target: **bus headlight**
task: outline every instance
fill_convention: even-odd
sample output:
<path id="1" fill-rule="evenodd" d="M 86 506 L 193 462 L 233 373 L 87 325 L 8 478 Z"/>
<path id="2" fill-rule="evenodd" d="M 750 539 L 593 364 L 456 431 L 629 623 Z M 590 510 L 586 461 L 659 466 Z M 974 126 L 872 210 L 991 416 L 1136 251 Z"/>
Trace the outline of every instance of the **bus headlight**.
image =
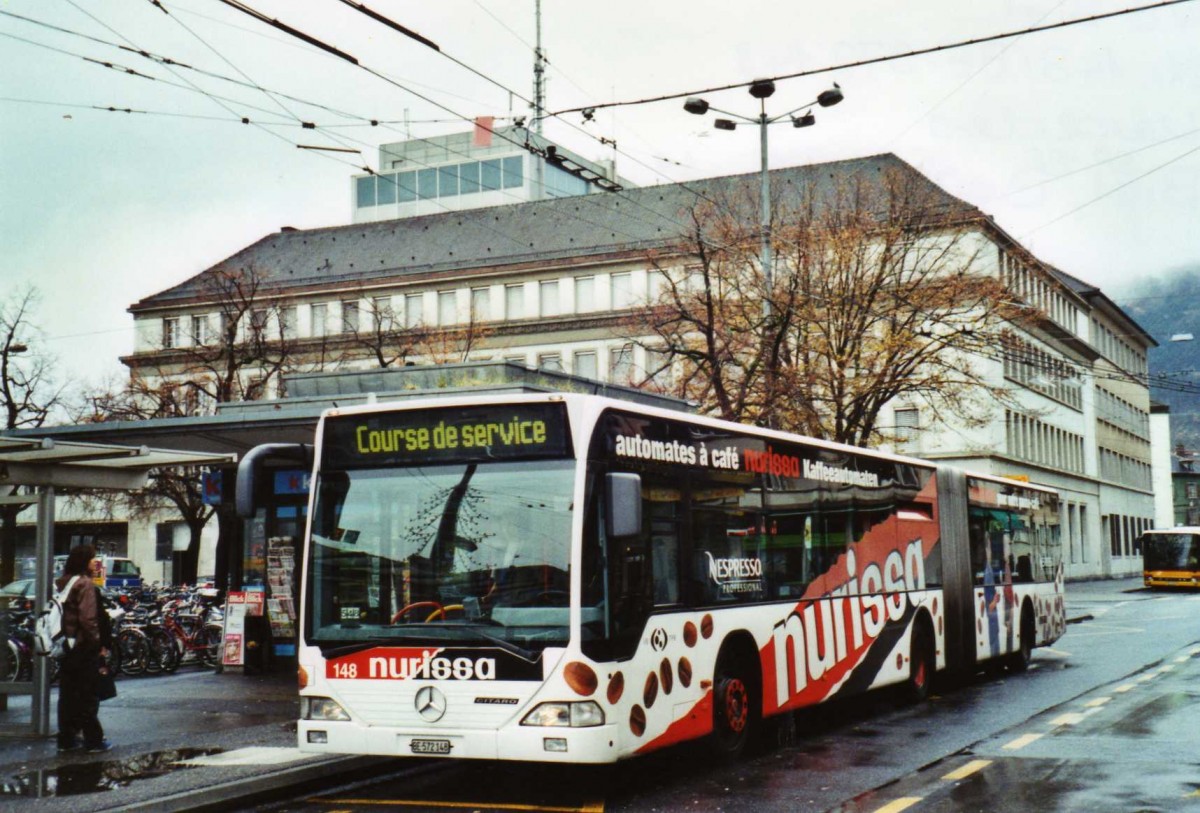
<path id="1" fill-rule="evenodd" d="M 349 721 L 350 717 L 340 705 L 330 698 L 320 697 L 301 697 L 301 718 L 307 720 L 332 721 Z"/>
<path id="2" fill-rule="evenodd" d="M 551 702 L 539 704 L 522 719 L 521 725 L 547 727 L 591 727 L 603 725 L 606 718 L 601 707 L 595 701 L 582 701 L 580 702 Z"/>

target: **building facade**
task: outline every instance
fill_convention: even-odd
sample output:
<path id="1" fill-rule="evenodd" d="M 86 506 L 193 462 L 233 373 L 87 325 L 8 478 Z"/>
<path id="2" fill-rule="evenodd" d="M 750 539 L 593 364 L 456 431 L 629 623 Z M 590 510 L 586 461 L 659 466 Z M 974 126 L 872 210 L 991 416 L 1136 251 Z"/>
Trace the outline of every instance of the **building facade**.
<path id="1" fill-rule="evenodd" d="M 135 376 L 160 383 L 211 374 L 214 364 L 196 362 L 225 336 L 287 350 L 266 361 L 247 363 L 236 373 L 248 398 L 280 396 L 278 371 L 353 370 L 397 364 L 501 359 L 609 382 L 670 389 L 673 382 L 652 345 L 631 334 L 630 314 L 659 295 L 664 269 L 693 263 L 681 238 L 689 209 L 702 199 L 733 198 L 739 188 L 757 188 L 758 175 L 492 205 L 505 190 L 476 190 L 485 162 L 498 160 L 502 188 L 506 155 L 473 155 L 463 141 L 437 155 L 418 151 L 419 145 L 387 145 L 396 178 L 385 182 L 369 176 L 355 178 L 355 223 L 349 226 L 274 233 L 182 283 L 131 305 L 137 331 L 135 353 L 123 359 Z M 939 197 L 940 206 L 970 227 L 981 271 L 1002 280 L 1026 317 L 1005 328 L 1003 345 L 976 361 L 991 383 L 1010 393 L 970 427 L 938 422 L 927 405 L 913 399 L 891 405 L 896 451 L 1053 486 L 1063 493 L 1060 525 L 1070 578 L 1131 574 L 1142 570 L 1136 537 L 1155 522 L 1146 352 L 1155 342 L 1099 290 L 1035 258 L 978 209 L 946 193 L 898 157 L 883 155 L 822 165 L 774 170 L 770 182 L 779 193 L 886 172 L 901 173 Z M 255 296 L 233 311 L 208 282 L 253 275 Z M 441 183 L 441 168 L 454 164 L 457 182 L 445 196 L 422 198 L 423 183 Z M 403 187 L 415 181 L 417 191 L 403 200 L 379 193 L 381 182 Z M 483 202 L 483 208 L 435 208 L 444 198 L 461 207 Z"/>

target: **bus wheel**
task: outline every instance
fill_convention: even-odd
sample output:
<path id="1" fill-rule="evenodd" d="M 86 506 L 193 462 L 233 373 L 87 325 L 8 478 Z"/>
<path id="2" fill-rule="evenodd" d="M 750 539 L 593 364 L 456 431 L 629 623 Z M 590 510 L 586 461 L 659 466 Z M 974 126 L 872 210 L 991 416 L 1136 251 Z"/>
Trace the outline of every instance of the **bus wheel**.
<path id="1" fill-rule="evenodd" d="M 721 652 L 714 677 L 714 718 L 713 733 L 710 739 L 712 750 L 720 759 L 733 760 L 740 756 L 752 738 L 756 724 L 751 672 L 742 665 L 740 660 L 726 652 Z"/>
<path id="2" fill-rule="evenodd" d="M 920 619 L 913 628 L 910 647 L 910 671 L 905 686 L 906 699 L 912 703 L 921 702 L 928 698 L 934 674 L 936 670 L 936 661 L 933 638 L 928 624 Z"/>
<path id="3" fill-rule="evenodd" d="M 1031 660 L 1036 632 L 1032 610 L 1027 603 L 1022 609 L 1018 647 L 1016 651 L 1007 656 L 1006 663 L 1009 670 L 1016 673 L 1023 672 L 1027 669 Z"/>

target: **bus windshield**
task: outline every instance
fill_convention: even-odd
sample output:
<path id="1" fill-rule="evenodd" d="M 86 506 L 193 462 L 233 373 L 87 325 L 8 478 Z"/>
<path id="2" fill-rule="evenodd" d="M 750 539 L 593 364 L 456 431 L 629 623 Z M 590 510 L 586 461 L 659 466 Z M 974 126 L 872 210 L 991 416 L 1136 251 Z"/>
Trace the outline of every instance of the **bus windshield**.
<path id="1" fill-rule="evenodd" d="M 574 463 L 570 460 L 525 460 L 325 471 L 319 475 L 310 547 L 308 643 L 338 648 L 356 644 L 466 646 L 499 646 L 530 654 L 548 646 L 564 646 L 568 639 L 569 572 Z"/>
<path id="2" fill-rule="evenodd" d="M 1147 533 L 1143 538 L 1144 570 L 1200 570 L 1200 535 L 1189 533 Z"/>

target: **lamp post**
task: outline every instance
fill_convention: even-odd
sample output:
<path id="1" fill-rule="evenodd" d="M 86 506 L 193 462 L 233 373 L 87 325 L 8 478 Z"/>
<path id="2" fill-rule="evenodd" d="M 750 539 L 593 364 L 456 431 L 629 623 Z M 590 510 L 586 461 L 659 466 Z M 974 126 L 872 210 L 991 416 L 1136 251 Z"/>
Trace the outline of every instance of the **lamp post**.
<path id="1" fill-rule="evenodd" d="M 815 117 L 811 111 L 812 106 L 830 107 L 842 101 L 844 97 L 840 88 L 835 82 L 831 88 L 820 93 L 817 98 L 786 113 L 773 117 L 768 116 L 765 109 L 765 100 L 775 93 L 775 82 L 770 79 L 759 79 L 751 83 L 749 91 L 752 96 L 760 101 L 760 114 L 756 117 L 748 117 L 715 108 L 702 98 L 692 96 L 686 100 L 684 106 L 685 111 L 697 115 L 703 115 L 712 110 L 742 121 L 759 124 L 761 165 L 760 178 L 761 205 L 760 220 L 760 262 L 762 266 L 766 291 L 764 298 L 764 316 L 770 316 L 770 294 L 773 283 L 773 262 L 771 246 L 771 219 L 768 151 L 768 126 L 789 118 L 794 127 L 801 128 L 815 125 Z M 731 131 L 736 129 L 737 123 L 731 119 L 719 118 L 714 120 L 714 128 Z M 798 117 L 793 115 L 804 109 L 804 114 Z"/>

